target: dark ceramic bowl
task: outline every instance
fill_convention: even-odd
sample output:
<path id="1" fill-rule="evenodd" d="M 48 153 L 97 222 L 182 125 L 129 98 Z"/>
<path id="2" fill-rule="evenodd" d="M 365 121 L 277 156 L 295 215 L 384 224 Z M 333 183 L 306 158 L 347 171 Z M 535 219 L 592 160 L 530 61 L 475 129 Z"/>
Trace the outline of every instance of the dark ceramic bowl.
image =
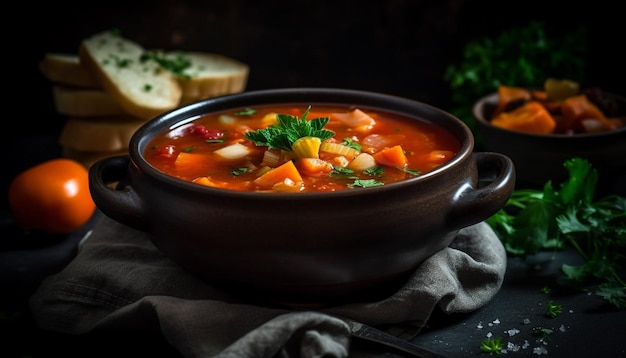
<path id="1" fill-rule="evenodd" d="M 612 193 L 622 194 L 626 192 L 626 127 L 611 131 L 591 134 L 578 134 L 574 135 L 558 134 L 545 135 L 526 133 L 500 128 L 491 124 L 489 120 L 498 102 L 498 93 L 493 93 L 478 100 L 473 107 L 473 114 L 476 120 L 477 135 L 481 138 L 484 147 L 480 150 L 502 153 L 513 160 L 516 170 L 517 180 L 517 188 L 526 188 L 541 189 L 549 179 L 556 188 L 570 176 L 563 165 L 566 160 L 575 157 L 580 157 L 589 161 L 592 166 L 598 170 L 599 176 L 599 184 L 596 191 L 600 195 Z M 616 113 L 626 113 L 626 100 L 619 97 L 613 97 L 617 106 L 615 109 Z"/>
<path id="2" fill-rule="evenodd" d="M 255 91 L 204 100 L 160 115 L 143 125 L 130 140 L 129 156 L 115 157 L 98 161 L 90 168 L 90 185 L 95 203 L 103 213 L 124 224 L 148 232 L 156 247 L 183 267 L 207 280 L 274 301 L 300 303 L 337 301 L 358 295 L 362 299 L 401 282 L 425 259 L 449 245 L 460 229 L 483 221 L 505 205 L 514 188 L 514 168 L 509 158 L 498 153 L 473 153 L 474 140 L 470 130 L 458 119 L 436 108 L 412 100 L 376 93 L 341 89 L 304 88 Z M 147 163 L 142 154 L 150 139 L 163 130 L 178 123 L 208 112 L 266 104 L 285 104 L 290 103 L 357 105 L 362 108 L 394 111 L 415 119 L 430 121 L 446 129 L 463 143 L 459 153 L 452 161 L 424 175 L 400 182 L 376 187 L 325 193 L 266 193 L 242 192 L 206 187 L 183 181 L 162 173 Z M 110 184 L 115 182 L 125 183 L 112 190 Z"/>

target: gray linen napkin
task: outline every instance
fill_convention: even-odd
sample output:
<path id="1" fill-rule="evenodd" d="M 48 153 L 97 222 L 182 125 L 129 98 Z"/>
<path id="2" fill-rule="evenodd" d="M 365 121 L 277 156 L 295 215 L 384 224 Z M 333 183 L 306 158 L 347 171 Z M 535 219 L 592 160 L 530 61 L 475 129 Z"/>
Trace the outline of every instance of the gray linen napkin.
<path id="1" fill-rule="evenodd" d="M 418 334 L 436 307 L 448 314 L 473 311 L 487 303 L 500 289 L 506 269 L 506 253 L 498 238 L 487 224 L 481 223 L 463 229 L 450 246 L 434 254 L 419 266 L 403 286 L 386 298 L 373 302 L 356 302 L 311 310 L 269 306 L 255 303 L 252 297 L 241 297 L 196 278 L 163 255 L 151 242 L 147 234 L 130 228 L 104 217 L 84 239 L 76 257 L 60 272 L 46 278 L 30 298 L 30 307 L 38 326 L 42 329 L 73 335 L 124 328 L 159 332 L 184 357 L 346 357 L 350 351 L 350 332 L 348 326 L 335 316 L 344 316 L 378 328 L 404 339 L 409 339 Z"/>

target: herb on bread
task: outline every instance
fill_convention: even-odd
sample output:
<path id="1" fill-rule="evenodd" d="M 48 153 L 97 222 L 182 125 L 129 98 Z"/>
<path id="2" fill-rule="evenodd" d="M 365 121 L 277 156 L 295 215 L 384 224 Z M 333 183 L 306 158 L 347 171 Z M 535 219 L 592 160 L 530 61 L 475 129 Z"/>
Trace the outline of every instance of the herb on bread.
<path id="1" fill-rule="evenodd" d="M 167 57 L 165 53 L 158 51 L 146 51 L 141 55 L 140 60 L 143 61 L 147 61 L 151 60 L 156 62 L 163 68 L 169 71 L 175 75 L 180 77 L 187 78 L 191 78 L 191 76 L 185 73 L 185 70 L 191 67 L 192 63 L 190 59 L 182 53 L 177 53 L 173 56 L 171 55 Z"/>

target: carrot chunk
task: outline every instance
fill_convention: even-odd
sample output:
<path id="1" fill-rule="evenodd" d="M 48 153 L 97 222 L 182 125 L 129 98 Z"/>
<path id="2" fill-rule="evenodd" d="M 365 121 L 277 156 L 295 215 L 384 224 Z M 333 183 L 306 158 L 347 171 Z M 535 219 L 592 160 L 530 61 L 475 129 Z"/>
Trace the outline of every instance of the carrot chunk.
<path id="1" fill-rule="evenodd" d="M 505 112 L 501 113 L 492 119 L 491 123 L 495 126 L 502 128 L 538 134 L 546 134 L 553 133 L 556 127 L 556 122 L 552 116 L 541 103 L 534 101 L 530 101 L 510 112 Z"/>
<path id="2" fill-rule="evenodd" d="M 570 97 L 563 101 L 562 106 L 562 112 L 565 123 L 565 127 L 570 128 L 574 128 L 574 131 L 579 132 L 586 132 L 585 126 L 581 122 L 586 119 L 595 119 L 601 124 L 604 130 L 616 129 L 616 127 L 613 122 L 609 121 L 605 116 L 601 110 L 584 95 L 578 95 L 576 96 Z"/>
<path id="3" fill-rule="evenodd" d="M 254 180 L 254 183 L 259 186 L 265 188 L 270 188 L 279 183 L 285 182 L 286 180 L 291 181 L 297 183 L 303 182 L 303 180 L 295 165 L 293 161 L 288 161 L 283 164 L 266 172 Z"/>
<path id="4" fill-rule="evenodd" d="M 404 168 L 408 164 L 408 160 L 401 145 L 396 145 L 394 146 L 385 148 L 373 154 L 375 160 L 378 164 Z"/>
<path id="5" fill-rule="evenodd" d="M 522 101 L 527 101 L 531 100 L 532 95 L 530 90 L 526 89 L 527 88 L 508 86 L 500 85 L 497 90 L 498 96 L 498 103 L 496 108 L 494 112 L 494 116 L 499 114 L 505 111 L 508 105 L 513 102 Z"/>
<path id="6" fill-rule="evenodd" d="M 316 158 L 300 158 L 295 162 L 296 166 L 301 173 L 310 176 L 325 176 L 333 170 L 333 165 L 329 162 L 322 159 Z"/>

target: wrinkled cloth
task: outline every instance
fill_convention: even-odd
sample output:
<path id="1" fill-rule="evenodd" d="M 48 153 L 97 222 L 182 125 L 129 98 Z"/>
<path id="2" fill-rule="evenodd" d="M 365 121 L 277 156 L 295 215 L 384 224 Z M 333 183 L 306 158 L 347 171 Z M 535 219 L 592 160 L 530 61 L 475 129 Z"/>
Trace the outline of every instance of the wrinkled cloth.
<path id="1" fill-rule="evenodd" d="M 486 304 L 500 290 L 506 270 L 506 253 L 500 241 L 491 228 L 484 222 L 462 229 L 450 245 L 426 259 L 400 287 L 388 297 L 372 302 L 357 302 L 313 309 L 307 309 L 255 304 L 253 297 L 241 297 L 204 281 L 183 269 L 161 253 L 152 243 L 148 234 L 132 229 L 104 216 L 82 241 L 76 257 L 61 271 L 44 279 L 29 301 L 31 310 L 39 328 L 72 335 L 123 328 L 136 330 L 157 331 L 184 357 L 347 357 L 350 351 L 350 329 L 339 317 L 347 317 L 407 340 L 418 334 L 436 308 L 447 314 L 471 312 Z"/>

